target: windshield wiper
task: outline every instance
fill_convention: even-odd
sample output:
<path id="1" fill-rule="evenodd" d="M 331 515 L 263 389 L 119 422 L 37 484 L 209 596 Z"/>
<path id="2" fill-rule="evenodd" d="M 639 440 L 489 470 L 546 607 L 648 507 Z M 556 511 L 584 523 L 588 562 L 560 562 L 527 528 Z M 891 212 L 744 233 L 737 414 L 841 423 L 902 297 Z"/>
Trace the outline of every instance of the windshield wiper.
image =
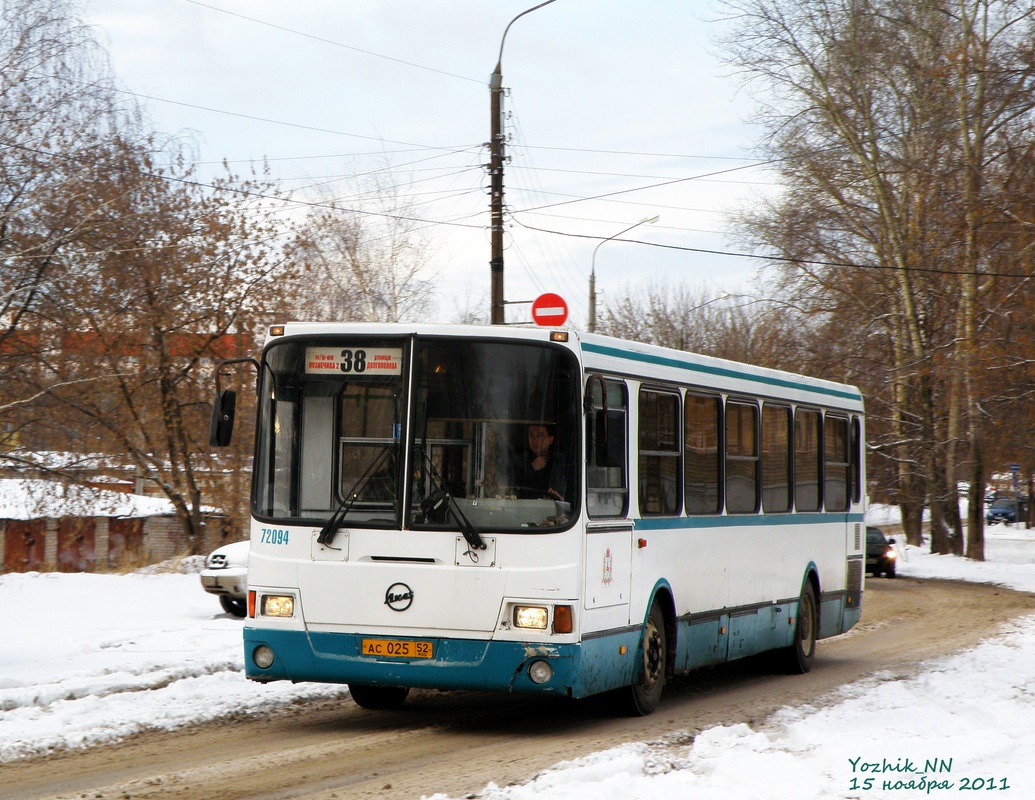
<path id="1" fill-rule="evenodd" d="M 324 524 L 317 539 L 318 544 L 329 547 L 338 529 L 342 526 L 344 519 L 358 498 L 358 489 L 387 459 L 392 450 L 394 443 L 384 445 L 361 476 L 356 480 L 345 497 L 329 520 Z"/>
<path id="2" fill-rule="evenodd" d="M 484 550 L 488 547 L 477 530 L 466 515 L 462 512 L 449 493 L 442 491 L 440 487 L 436 492 L 421 502 L 421 508 L 425 515 L 425 520 L 438 517 L 437 521 L 444 521 L 447 514 L 451 514 L 456 521 L 465 539 L 473 549 Z"/>
<path id="3" fill-rule="evenodd" d="M 478 531 L 444 488 L 442 480 L 435 467 L 426 448 L 423 452 L 424 459 L 430 474 L 435 484 L 435 492 L 421 502 L 420 506 L 426 520 L 435 516 L 440 521 L 444 521 L 447 514 L 452 514 L 470 547 L 477 550 L 486 550 L 487 546 Z"/>

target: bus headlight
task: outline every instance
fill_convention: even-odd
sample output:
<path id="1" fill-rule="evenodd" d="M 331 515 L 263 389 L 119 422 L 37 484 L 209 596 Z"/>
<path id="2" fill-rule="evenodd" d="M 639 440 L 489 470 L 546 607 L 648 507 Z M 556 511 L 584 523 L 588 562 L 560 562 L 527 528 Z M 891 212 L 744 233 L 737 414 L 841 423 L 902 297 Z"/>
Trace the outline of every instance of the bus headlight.
<path id="1" fill-rule="evenodd" d="M 263 616 L 276 617 L 293 617 L 294 597 L 292 596 L 262 595 L 261 613 Z"/>
<path id="2" fill-rule="evenodd" d="M 533 606 L 525 606 L 519 605 L 514 607 L 514 625 L 518 628 L 523 628 L 544 630 L 548 627 L 549 613 L 547 607 Z"/>

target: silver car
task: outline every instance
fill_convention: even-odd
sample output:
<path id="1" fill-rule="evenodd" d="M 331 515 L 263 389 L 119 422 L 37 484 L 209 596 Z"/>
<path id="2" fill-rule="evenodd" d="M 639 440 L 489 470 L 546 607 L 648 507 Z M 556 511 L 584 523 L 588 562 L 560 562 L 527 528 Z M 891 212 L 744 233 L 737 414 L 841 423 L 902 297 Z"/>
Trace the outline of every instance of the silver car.
<path id="1" fill-rule="evenodd" d="M 200 575 L 201 584 L 205 591 L 218 596 L 222 608 L 228 613 L 241 618 L 247 616 L 247 573 L 249 549 L 249 541 L 242 541 L 221 546 L 212 552 L 206 559 L 205 567 Z"/>

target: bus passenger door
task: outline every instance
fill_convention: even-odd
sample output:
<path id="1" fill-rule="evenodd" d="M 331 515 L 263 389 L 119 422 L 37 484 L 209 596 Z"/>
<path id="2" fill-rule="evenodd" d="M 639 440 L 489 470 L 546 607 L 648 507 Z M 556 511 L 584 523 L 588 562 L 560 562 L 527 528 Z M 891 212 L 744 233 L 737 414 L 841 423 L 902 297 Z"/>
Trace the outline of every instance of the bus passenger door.
<path id="1" fill-rule="evenodd" d="M 584 595 L 585 617 L 584 631 L 596 631 L 627 626 L 629 622 L 629 605 L 631 585 L 631 559 L 633 527 L 631 522 L 588 523 L 587 530 L 586 561 Z"/>
<path id="2" fill-rule="evenodd" d="M 629 497 L 628 466 L 628 390 L 624 381 L 607 379 L 597 373 L 587 378 L 586 404 L 592 411 L 586 418 L 587 467 L 586 482 L 586 505 L 590 520 L 586 526 L 586 555 L 584 583 L 584 633 L 626 628 L 630 622 L 630 611 L 633 523 L 628 517 Z"/>

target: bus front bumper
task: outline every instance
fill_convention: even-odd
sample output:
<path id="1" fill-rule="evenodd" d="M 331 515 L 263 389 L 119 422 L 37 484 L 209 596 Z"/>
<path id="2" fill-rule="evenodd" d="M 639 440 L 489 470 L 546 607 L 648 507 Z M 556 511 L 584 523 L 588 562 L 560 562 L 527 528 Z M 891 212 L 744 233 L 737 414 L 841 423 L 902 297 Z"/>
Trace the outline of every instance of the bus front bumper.
<path id="1" fill-rule="evenodd" d="M 418 642 L 433 647 L 431 658 L 364 655 L 361 650 L 363 639 L 385 642 L 368 635 L 244 628 L 245 677 L 258 682 L 285 680 L 296 682 L 352 683 L 375 686 L 403 686 L 417 688 L 542 693 L 576 697 L 593 692 L 577 686 L 578 665 L 581 655 L 581 644 L 552 644 L 443 638 L 424 638 L 390 637 L 394 645 Z"/>

